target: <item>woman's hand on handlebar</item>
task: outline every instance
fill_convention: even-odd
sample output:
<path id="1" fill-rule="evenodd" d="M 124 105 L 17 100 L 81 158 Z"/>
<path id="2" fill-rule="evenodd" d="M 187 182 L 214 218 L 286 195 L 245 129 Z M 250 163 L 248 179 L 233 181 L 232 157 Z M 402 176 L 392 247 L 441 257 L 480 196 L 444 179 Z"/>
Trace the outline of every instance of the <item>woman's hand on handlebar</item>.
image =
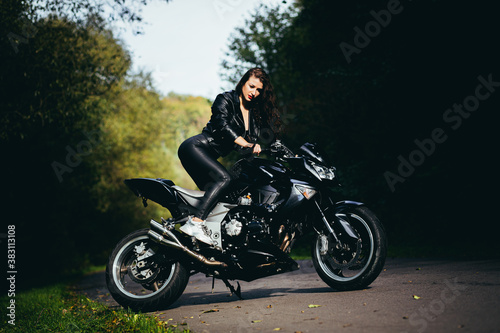
<path id="1" fill-rule="evenodd" d="M 259 155 L 262 151 L 262 149 L 260 145 L 259 144 L 249 143 L 243 147 L 242 153 L 246 155 L 247 154 L 255 154 Z"/>
<path id="2" fill-rule="evenodd" d="M 250 151 L 255 154 L 260 154 L 262 151 L 261 145 L 247 142 L 244 138 L 240 136 L 234 142 L 242 147 L 244 151 L 244 153 L 245 155 L 247 151 Z"/>
<path id="3" fill-rule="evenodd" d="M 262 149 L 260 145 L 258 144 L 254 144 L 253 147 L 253 153 L 259 155 L 262 151 Z"/>

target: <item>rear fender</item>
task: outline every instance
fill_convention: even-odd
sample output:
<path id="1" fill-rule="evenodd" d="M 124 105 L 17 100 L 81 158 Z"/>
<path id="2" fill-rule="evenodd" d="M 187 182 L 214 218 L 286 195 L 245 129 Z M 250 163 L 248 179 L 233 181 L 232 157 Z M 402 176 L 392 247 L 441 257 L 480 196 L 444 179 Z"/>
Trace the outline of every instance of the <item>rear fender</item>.
<path id="1" fill-rule="evenodd" d="M 164 179 L 138 178 L 133 179 L 128 179 L 124 180 L 125 185 L 131 189 L 134 193 L 137 196 L 144 199 L 148 199 L 157 203 L 170 210 L 173 215 L 177 215 L 177 207 L 180 202 L 177 192 L 171 187 L 175 185 L 172 181 Z"/>

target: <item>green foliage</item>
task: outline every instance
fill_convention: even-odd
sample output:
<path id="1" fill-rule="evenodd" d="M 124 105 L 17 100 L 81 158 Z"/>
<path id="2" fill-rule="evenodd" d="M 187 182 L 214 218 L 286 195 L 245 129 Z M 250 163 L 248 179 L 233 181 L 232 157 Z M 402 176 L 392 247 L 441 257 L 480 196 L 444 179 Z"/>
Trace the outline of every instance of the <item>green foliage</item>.
<path id="1" fill-rule="evenodd" d="M 281 6 L 271 7 L 261 4 L 243 26 L 236 29 L 232 35 L 228 43 L 228 50 L 221 64 L 222 69 L 221 76 L 224 80 L 236 85 L 242 74 L 252 67 L 261 67 L 266 69 L 271 76 L 278 75 L 278 69 L 290 67 L 286 60 L 282 58 L 281 47 L 283 39 L 292 18 L 296 15 L 296 11 L 293 6 L 289 7 L 285 9 Z"/>
<path id="2" fill-rule="evenodd" d="M 92 157 L 94 162 L 99 164 L 100 178 L 94 189 L 94 193 L 100 200 L 98 206 L 101 212 L 114 216 L 122 216 L 122 212 L 127 212 L 125 219 L 135 221 L 135 223 L 128 224 L 128 230 L 144 226 L 148 219 L 144 214 L 147 213 L 149 217 L 158 216 L 169 217 L 168 212 L 158 205 L 151 203 L 153 210 L 145 211 L 140 202 L 123 184 L 123 180 L 129 178 L 165 178 L 173 180 L 178 185 L 194 189 L 195 185 L 183 168 L 177 156 L 177 148 L 187 137 L 197 134 L 210 117 L 210 104 L 205 98 L 170 94 L 162 99 L 155 93 L 145 88 L 141 83 L 142 78 L 138 77 L 133 81 L 127 83 L 125 87 L 113 100 L 113 109 L 102 121 L 103 143 Z M 131 206 L 129 198 L 135 201 Z M 129 197 L 124 201 L 124 195 Z"/>
<path id="3" fill-rule="evenodd" d="M 30 12 L 36 17 L 42 17 L 47 15 L 48 13 L 57 15 L 59 17 L 66 17 L 72 21 L 89 24 L 103 28 L 107 24 L 103 22 L 102 17 L 106 18 L 108 24 L 112 22 L 119 21 L 123 22 L 134 27 L 136 33 L 141 33 L 142 13 L 142 8 L 151 2 L 151 0 L 142 0 L 138 1 L 128 0 L 114 0 L 110 1 L 98 0 L 88 0 L 84 1 L 72 0 L 26 0 L 25 3 L 29 4 Z M 167 3 L 171 0 L 161 0 Z"/>
<path id="4" fill-rule="evenodd" d="M 130 65 L 129 56 L 113 38 L 110 32 L 99 32 L 76 24 L 70 21 L 50 17 L 34 23 L 25 20 L 23 24 L 33 24 L 33 36 L 26 45 L 20 44 L 16 54 L 7 40 L 3 40 L 2 50 L 2 75 L 0 107 L 2 111 L 0 121 L 1 138 L 8 141 L 18 139 L 25 140 L 37 135 L 42 128 L 61 128 L 66 129 L 65 135 L 71 135 L 69 129 L 78 130 L 85 128 L 95 128 L 99 122 L 98 116 L 107 110 L 107 106 L 102 103 L 101 97 L 116 85 L 124 76 Z M 79 128 L 71 128 L 74 123 Z"/>
<path id="5" fill-rule="evenodd" d="M 25 278 L 31 278 L 30 273 L 37 272 L 38 276 L 72 269 L 88 262 L 92 253 L 103 252 L 95 247 L 88 251 L 88 240 L 103 241 L 105 235 L 94 237 L 89 232 L 96 229 L 99 219 L 96 212 L 97 198 L 91 196 L 93 186 L 99 177 L 96 164 L 92 163 L 91 155 L 99 145 L 101 119 L 110 108 L 110 96 L 117 90 L 124 79 L 130 63 L 129 56 L 109 32 L 98 31 L 83 25 L 51 16 L 35 22 L 23 20 L 19 33 L 31 23 L 29 39 L 15 48 L 8 39 L 3 38 L 0 53 L 1 73 L 0 102 L 1 116 L 0 146 L 5 157 L 2 169 L 6 191 L 1 192 L 2 202 L 7 203 L 6 220 L 18 230 L 20 243 L 25 245 L 18 250 L 19 261 L 27 265 Z M 57 262 L 56 268 L 45 264 L 44 256 Z M 18 17 L 20 12 L 6 12 L 6 17 Z"/>
<path id="6" fill-rule="evenodd" d="M 2 30 L 0 53 L 0 146 L 3 156 L 1 171 L 4 187 L 0 199 L 9 208 L 4 211 L 6 223 L 15 226 L 19 245 L 15 256 L 23 269 L 23 274 L 19 281 L 20 288 L 44 282 L 61 273 L 69 273 L 92 264 L 104 264 L 113 246 L 128 232 L 146 225 L 150 218 L 162 216 L 168 217 L 169 212 L 155 204 L 144 210 L 140 201 L 123 183 L 124 179 L 134 177 L 170 178 L 180 185 L 194 188 L 194 184 L 183 170 L 177 157 L 177 147 L 184 138 L 200 131 L 210 114 L 210 103 L 206 99 L 188 96 L 170 95 L 163 99 L 154 91 L 147 75 L 128 76 L 130 57 L 110 30 L 96 27 L 88 21 L 76 21 L 51 15 L 32 22 L 28 19 L 29 7 L 2 1 L 1 14 L 13 25 L 1 24 Z M 17 43 L 6 37 L 9 30 L 17 34 Z"/>

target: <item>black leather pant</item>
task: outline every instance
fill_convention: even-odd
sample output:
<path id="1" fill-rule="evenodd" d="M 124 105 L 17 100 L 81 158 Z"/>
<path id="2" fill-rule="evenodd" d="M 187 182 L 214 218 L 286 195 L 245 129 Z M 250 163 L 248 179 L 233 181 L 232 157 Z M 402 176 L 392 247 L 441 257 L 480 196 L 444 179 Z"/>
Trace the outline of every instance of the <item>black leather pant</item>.
<path id="1" fill-rule="evenodd" d="M 217 153 L 210 145 L 204 134 L 199 134 L 184 141 L 180 146 L 178 150 L 178 155 L 184 168 L 194 181 L 200 190 L 206 191 L 201 204 L 198 207 L 198 213 L 196 217 L 205 220 L 210 212 L 215 206 L 219 198 L 227 189 L 231 182 L 231 176 L 224 166 L 216 160 L 220 157 Z"/>

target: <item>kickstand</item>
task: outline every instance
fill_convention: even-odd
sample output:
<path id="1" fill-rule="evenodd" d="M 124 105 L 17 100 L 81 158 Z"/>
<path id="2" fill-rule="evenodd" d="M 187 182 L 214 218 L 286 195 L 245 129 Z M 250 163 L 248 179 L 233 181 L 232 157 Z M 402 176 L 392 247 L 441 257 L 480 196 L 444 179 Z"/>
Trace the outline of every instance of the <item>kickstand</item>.
<path id="1" fill-rule="evenodd" d="M 234 288 L 227 280 L 228 279 L 223 279 L 223 281 L 228 288 L 230 289 L 231 293 L 231 295 L 234 294 L 241 300 L 243 300 L 242 296 L 241 295 L 241 288 L 239 283 L 237 280 L 237 284 L 238 286 L 236 290 Z"/>

